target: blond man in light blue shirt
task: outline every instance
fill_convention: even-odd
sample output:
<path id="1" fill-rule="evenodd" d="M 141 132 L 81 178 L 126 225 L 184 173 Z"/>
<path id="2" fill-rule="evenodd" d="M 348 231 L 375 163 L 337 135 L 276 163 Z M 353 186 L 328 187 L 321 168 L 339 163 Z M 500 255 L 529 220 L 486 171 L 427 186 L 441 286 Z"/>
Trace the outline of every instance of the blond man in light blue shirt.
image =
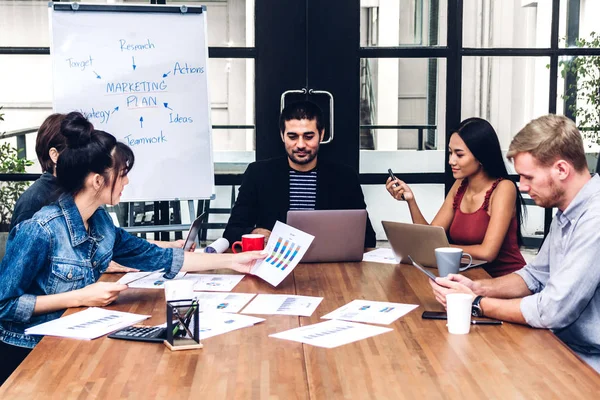
<path id="1" fill-rule="evenodd" d="M 514 162 L 515 169 L 520 176 L 520 190 L 528 194 L 538 206 L 558 208 L 549 233 L 537 257 L 519 271 L 499 278 L 473 281 L 461 275 L 451 275 L 447 278 L 438 278 L 431 284 L 437 300 L 445 305 L 445 295 L 454 292 L 465 292 L 474 295 L 474 314 L 551 330 L 573 350 L 600 373 L 600 176 L 590 177 L 585 156 L 581 135 L 573 122 L 564 116 L 548 115 L 532 121 L 516 135 L 510 145 L 507 157 Z"/>

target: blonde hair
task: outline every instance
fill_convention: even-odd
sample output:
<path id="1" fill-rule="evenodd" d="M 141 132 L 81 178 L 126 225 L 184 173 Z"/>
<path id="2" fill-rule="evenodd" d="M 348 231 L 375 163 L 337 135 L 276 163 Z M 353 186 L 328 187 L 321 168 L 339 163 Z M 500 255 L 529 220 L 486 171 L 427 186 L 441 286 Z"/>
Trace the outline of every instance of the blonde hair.
<path id="1" fill-rule="evenodd" d="M 574 122 L 565 116 L 550 114 L 533 120 L 524 127 L 519 132 L 513 139 L 509 147 L 507 158 L 511 160 L 519 153 L 528 152 L 543 166 L 547 167 L 552 165 L 556 160 L 563 159 L 571 163 L 578 172 L 587 170 L 587 163 L 585 155 L 582 137 Z"/>

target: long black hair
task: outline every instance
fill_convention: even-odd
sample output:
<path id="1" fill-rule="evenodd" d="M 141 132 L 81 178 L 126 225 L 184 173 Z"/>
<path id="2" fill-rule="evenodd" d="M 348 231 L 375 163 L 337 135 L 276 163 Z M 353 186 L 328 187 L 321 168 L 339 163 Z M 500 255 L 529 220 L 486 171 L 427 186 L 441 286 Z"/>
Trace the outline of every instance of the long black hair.
<path id="1" fill-rule="evenodd" d="M 483 119 L 474 117 L 462 121 L 456 132 L 461 138 L 474 156 L 481 164 L 483 169 L 489 177 L 496 179 L 501 177 L 511 181 L 504 162 L 498 137 L 494 129 L 490 123 Z M 515 182 L 513 182 L 517 191 L 516 203 L 517 231 L 517 240 L 519 245 L 522 245 L 523 241 L 521 230 L 521 225 L 524 218 L 525 206 L 523 198 Z"/>
<path id="2" fill-rule="evenodd" d="M 61 123 L 60 133 L 66 138 L 66 147 L 60 154 L 57 164 L 57 179 L 62 190 L 74 196 L 84 188 L 85 180 L 89 173 L 96 173 L 102 175 L 106 184 L 112 180 L 112 191 L 119 175 L 124 176 L 130 171 L 134 163 L 134 154 L 126 144 L 118 142 L 114 136 L 104 131 L 95 130 L 92 124 L 79 112 L 70 112 Z"/>

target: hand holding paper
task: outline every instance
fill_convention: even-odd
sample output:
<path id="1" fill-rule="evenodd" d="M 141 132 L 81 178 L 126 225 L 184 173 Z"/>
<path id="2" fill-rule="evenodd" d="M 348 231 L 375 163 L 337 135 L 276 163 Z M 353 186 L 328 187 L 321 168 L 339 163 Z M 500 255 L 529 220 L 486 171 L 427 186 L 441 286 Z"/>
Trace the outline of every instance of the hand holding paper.
<path id="1" fill-rule="evenodd" d="M 286 276 L 290 274 L 303 257 L 314 239 L 313 235 L 308 234 L 281 222 L 277 221 L 265 249 L 267 256 L 264 260 L 258 261 L 251 271 L 252 274 L 260 277 L 275 287 L 284 280 Z"/>

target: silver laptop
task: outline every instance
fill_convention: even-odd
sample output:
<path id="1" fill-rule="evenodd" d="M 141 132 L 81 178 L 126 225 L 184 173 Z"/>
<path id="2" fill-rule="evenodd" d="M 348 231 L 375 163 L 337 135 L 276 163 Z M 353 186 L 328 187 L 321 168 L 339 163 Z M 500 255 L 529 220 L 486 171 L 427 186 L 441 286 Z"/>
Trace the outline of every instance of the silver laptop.
<path id="1" fill-rule="evenodd" d="M 326 262 L 361 261 L 363 256 L 367 214 L 367 210 L 313 210 L 287 211 L 287 224 L 316 237 L 300 262 Z"/>
<path id="2" fill-rule="evenodd" d="M 401 263 L 410 264 L 409 255 L 416 261 L 424 266 L 437 268 L 435 253 L 435 248 L 442 247 L 448 247 L 449 243 L 445 231 L 442 227 L 426 225 L 401 223 L 386 221 L 382 221 L 383 227 L 389 242 L 396 255 L 401 259 Z M 486 263 L 486 261 L 473 259 L 472 268 Z M 468 259 L 461 260 L 461 267 L 468 265 Z"/>

